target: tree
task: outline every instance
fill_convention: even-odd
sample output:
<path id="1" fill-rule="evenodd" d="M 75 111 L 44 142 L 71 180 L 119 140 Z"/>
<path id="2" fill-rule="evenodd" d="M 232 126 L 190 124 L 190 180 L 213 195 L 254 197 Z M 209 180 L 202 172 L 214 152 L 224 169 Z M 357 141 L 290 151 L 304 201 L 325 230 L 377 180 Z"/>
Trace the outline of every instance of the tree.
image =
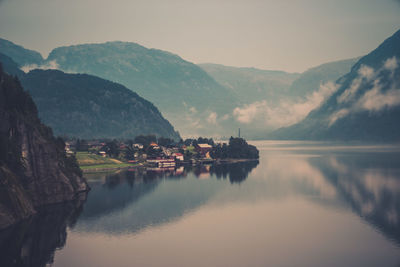
<path id="1" fill-rule="evenodd" d="M 77 139 L 76 144 L 76 150 L 79 151 L 88 151 L 89 147 L 88 142 L 86 140 L 82 139 Z"/>
<path id="2" fill-rule="evenodd" d="M 191 138 L 187 139 L 184 141 L 184 145 L 187 146 L 191 146 L 193 141 L 193 139 L 189 139 Z"/>
<path id="3" fill-rule="evenodd" d="M 115 158 L 119 156 L 120 151 L 117 140 L 113 139 L 115 140 L 110 141 L 109 140 L 103 148 L 103 151 L 105 151 L 107 155 L 108 155 Z"/>
<path id="4" fill-rule="evenodd" d="M 127 141 L 127 146 L 125 150 L 124 157 L 127 160 L 133 160 L 135 158 L 135 154 L 139 152 L 139 148 L 135 147 L 134 145 L 134 141 L 130 139 L 130 140 Z"/>
<path id="5" fill-rule="evenodd" d="M 140 135 L 135 137 L 135 142 L 143 145 L 145 149 L 153 142 L 157 142 L 157 139 L 155 135 Z"/>
<path id="6" fill-rule="evenodd" d="M 174 140 L 169 138 L 160 137 L 159 139 L 158 137 L 158 144 L 161 146 L 163 146 L 167 147 L 171 145 L 173 142 L 174 144 Z"/>
<path id="7" fill-rule="evenodd" d="M 202 144 L 210 144 L 208 145 L 214 146 L 215 144 L 212 138 L 209 139 L 200 137 L 197 139 L 197 143 Z"/>

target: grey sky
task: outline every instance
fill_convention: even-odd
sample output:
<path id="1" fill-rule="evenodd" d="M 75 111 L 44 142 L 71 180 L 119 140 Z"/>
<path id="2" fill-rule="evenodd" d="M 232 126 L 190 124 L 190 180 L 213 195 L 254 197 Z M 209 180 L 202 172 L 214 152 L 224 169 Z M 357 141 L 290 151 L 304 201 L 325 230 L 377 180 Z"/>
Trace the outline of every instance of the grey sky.
<path id="1" fill-rule="evenodd" d="M 52 48 L 64 45 L 99 42 L 118 40 L 136 42 L 147 47 L 157 48 L 175 53 L 187 60 L 197 63 L 211 62 L 235 66 L 251 66 L 266 69 L 276 69 L 299 72 L 316 65 L 330 61 L 359 56 L 367 53 L 400 28 L 400 2 L 396 0 L 243 0 L 147 0 L 143 1 L 131 0 L 0 0 L 0 37 L 7 39 L 31 49 L 37 50 L 46 56 Z"/>

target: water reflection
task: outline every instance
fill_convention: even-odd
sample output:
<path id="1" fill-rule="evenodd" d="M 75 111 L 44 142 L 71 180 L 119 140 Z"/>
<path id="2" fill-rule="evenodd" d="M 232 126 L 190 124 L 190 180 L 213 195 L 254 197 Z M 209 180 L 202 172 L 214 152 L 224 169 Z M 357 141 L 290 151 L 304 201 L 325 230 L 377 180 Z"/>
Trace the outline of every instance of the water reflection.
<path id="1" fill-rule="evenodd" d="M 89 196 L 78 224 L 75 230 L 87 232 L 103 232 L 115 234 L 133 233 L 144 229 L 173 221 L 205 204 L 224 187 L 230 185 L 214 179 L 204 183 L 198 181 L 215 176 L 219 179 L 228 179 L 232 183 L 239 183 L 245 180 L 251 171 L 259 164 L 256 160 L 251 162 L 241 162 L 229 164 L 213 165 L 187 166 L 174 169 L 149 169 L 145 170 L 139 169 L 112 174 L 94 175 L 94 177 L 89 176 L 91 188 Z"/>
<path id="2" fill-rule="evenodd" d="M 253 175 L 263 178 L 265 185 L 263 189 L 265 198 L 268 195 L 281 198 L 296 195 L 307 197 L 316 203 L 329 207 L 344 209 L 349 208 L 355 213 L 386 236 L 390 240 L 400 246 L 400 153 L 396 151 L 382 152 L 361 152 L 357 150 L 342 151 L 335 153 L 329 152 L 317 153 L 307 148 L 306 150 L 283 152 L 269 152 L 263 163 L 263 168 L 257 169 Z M 273 188 L 274 192 L 267 193 L 269 188 Z"/>
<path id="3" fill-rule="evenodd" d="M 38 211 L 38 213 L 30 219 L 0 232 L 0 266 L 45 266 L 53 261 L 55 251 L 64 247 L 67 239 L 67 227 L 73 228 L 76 223 L 82 208 L 86 196 L 82 195 L 76 200 L 71 202 L 55 205 L 45 207 Z"/>
<path id="4" fill-rule="evenodd" d="M 396 153 L 371 153 L 369 154 L 347 154 L 339 156 L 331 156 L 323 159 L 313 160 L 313 164 L 323 171 L 327 180 L 335 187 L 337 194 L 347 202 L 356 213 L 369 223 L 384 233 L 389 239 L 393 239 L 400 246 L 400 163 L 399 165 L 400 154 Z"/>
<path id="5" fill-rule="evenodd" d="M 66 245 L 55 257 L 55 266 L 126 266 L 140 259 L 138 266 L 186 265 L 179 261 L 185 257 L 187 265 L 198 266 L 218 265 L 223 266 L 267 265 L 300 266 L 397 266 L 400 256 L 400 193 L 400 153 L 392 148 L 376 149 L 370 146 L 362 148 L 317 149 L 313 143 L 312 149 L 306 145 L 295 145 L 292 151 L 288 145 L 283 150 L 269 147 L 261 151 L 261 162 L 236 163 L 227 165 L 190 166 L 173 169 L 138 169 L 116 173 L 86 175 L 92 188 L 83 209 L 78 205 L 75 209 L 61 209 L 42 214 L 31 221 L 0 233 L 0 266 L 42 266 L 53 261 L 54 251 Z M 219 252 L 222 247 L 231 252 L 229 257 Z M 95 260 L 85 256 L 97 251 Z M 119 256 L 110 260 L 106 253 Z M 204 260 L 212 255 L 213 261 Z M 291 252 L 290 257 L 286 257 L 287 251 Z"/>
<path id="6" fill-rule="evenodd" d="M 185 169 L 190 172 L 191 170 L 197 178 L 204 179 L 209 178 L 214 176 L 218 179 L 228 179 L 232 184 L 236 183 L 240 183 L 246 180 L 251 171 L 259 164 L 259 160 L 244 162 L 239 162 L 228 164 L 220 164 L 206 165 L 190 166 L 186 166 Z"/>

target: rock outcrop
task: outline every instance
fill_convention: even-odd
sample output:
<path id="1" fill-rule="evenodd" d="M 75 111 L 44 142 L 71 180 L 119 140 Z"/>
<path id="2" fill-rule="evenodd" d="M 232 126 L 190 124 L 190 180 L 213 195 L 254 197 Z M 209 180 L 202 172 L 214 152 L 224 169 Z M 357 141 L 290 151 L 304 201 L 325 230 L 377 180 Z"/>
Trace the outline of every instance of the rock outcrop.
<path id="1" fill-rule="evenodd" d="M 40 122 L 35 104 L 27 92 L 22 87 L 17 79 L 3 72 L 0 65 L 0 196 L 0 229 L 4 228 L 34 214 L 39 206 L 73 200 L 79 192 L 87 191 L 89 187 L 84 179 L 74 157 L 67 157 L 64 150 L 65 145 L 63 141 L 54 137 L 51 129 Z"/>

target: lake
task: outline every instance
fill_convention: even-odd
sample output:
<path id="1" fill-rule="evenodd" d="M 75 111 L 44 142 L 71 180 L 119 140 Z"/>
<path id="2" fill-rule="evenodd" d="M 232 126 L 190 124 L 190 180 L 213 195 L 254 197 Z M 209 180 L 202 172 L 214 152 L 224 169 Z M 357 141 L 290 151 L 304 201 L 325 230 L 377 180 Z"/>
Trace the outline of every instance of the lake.
<path id="1" fill-rule="evenodd" d="M 44 208 L 39 214 L 30 220 L 0 233 L 0 256 L 3 263 L 13 266 L 181 266 L 308 266 L 400 266 L 400 146 L 356 145 L 316 142 L 274 141 L 254 141 L 260 152 L 260 162 L 180 168 L 162 172 L 156 170 L 134 170 L 105 174 L 86 174 L 87 178 L 92 189 L 87 197 L 83 196 L 74 202 Z"/>

